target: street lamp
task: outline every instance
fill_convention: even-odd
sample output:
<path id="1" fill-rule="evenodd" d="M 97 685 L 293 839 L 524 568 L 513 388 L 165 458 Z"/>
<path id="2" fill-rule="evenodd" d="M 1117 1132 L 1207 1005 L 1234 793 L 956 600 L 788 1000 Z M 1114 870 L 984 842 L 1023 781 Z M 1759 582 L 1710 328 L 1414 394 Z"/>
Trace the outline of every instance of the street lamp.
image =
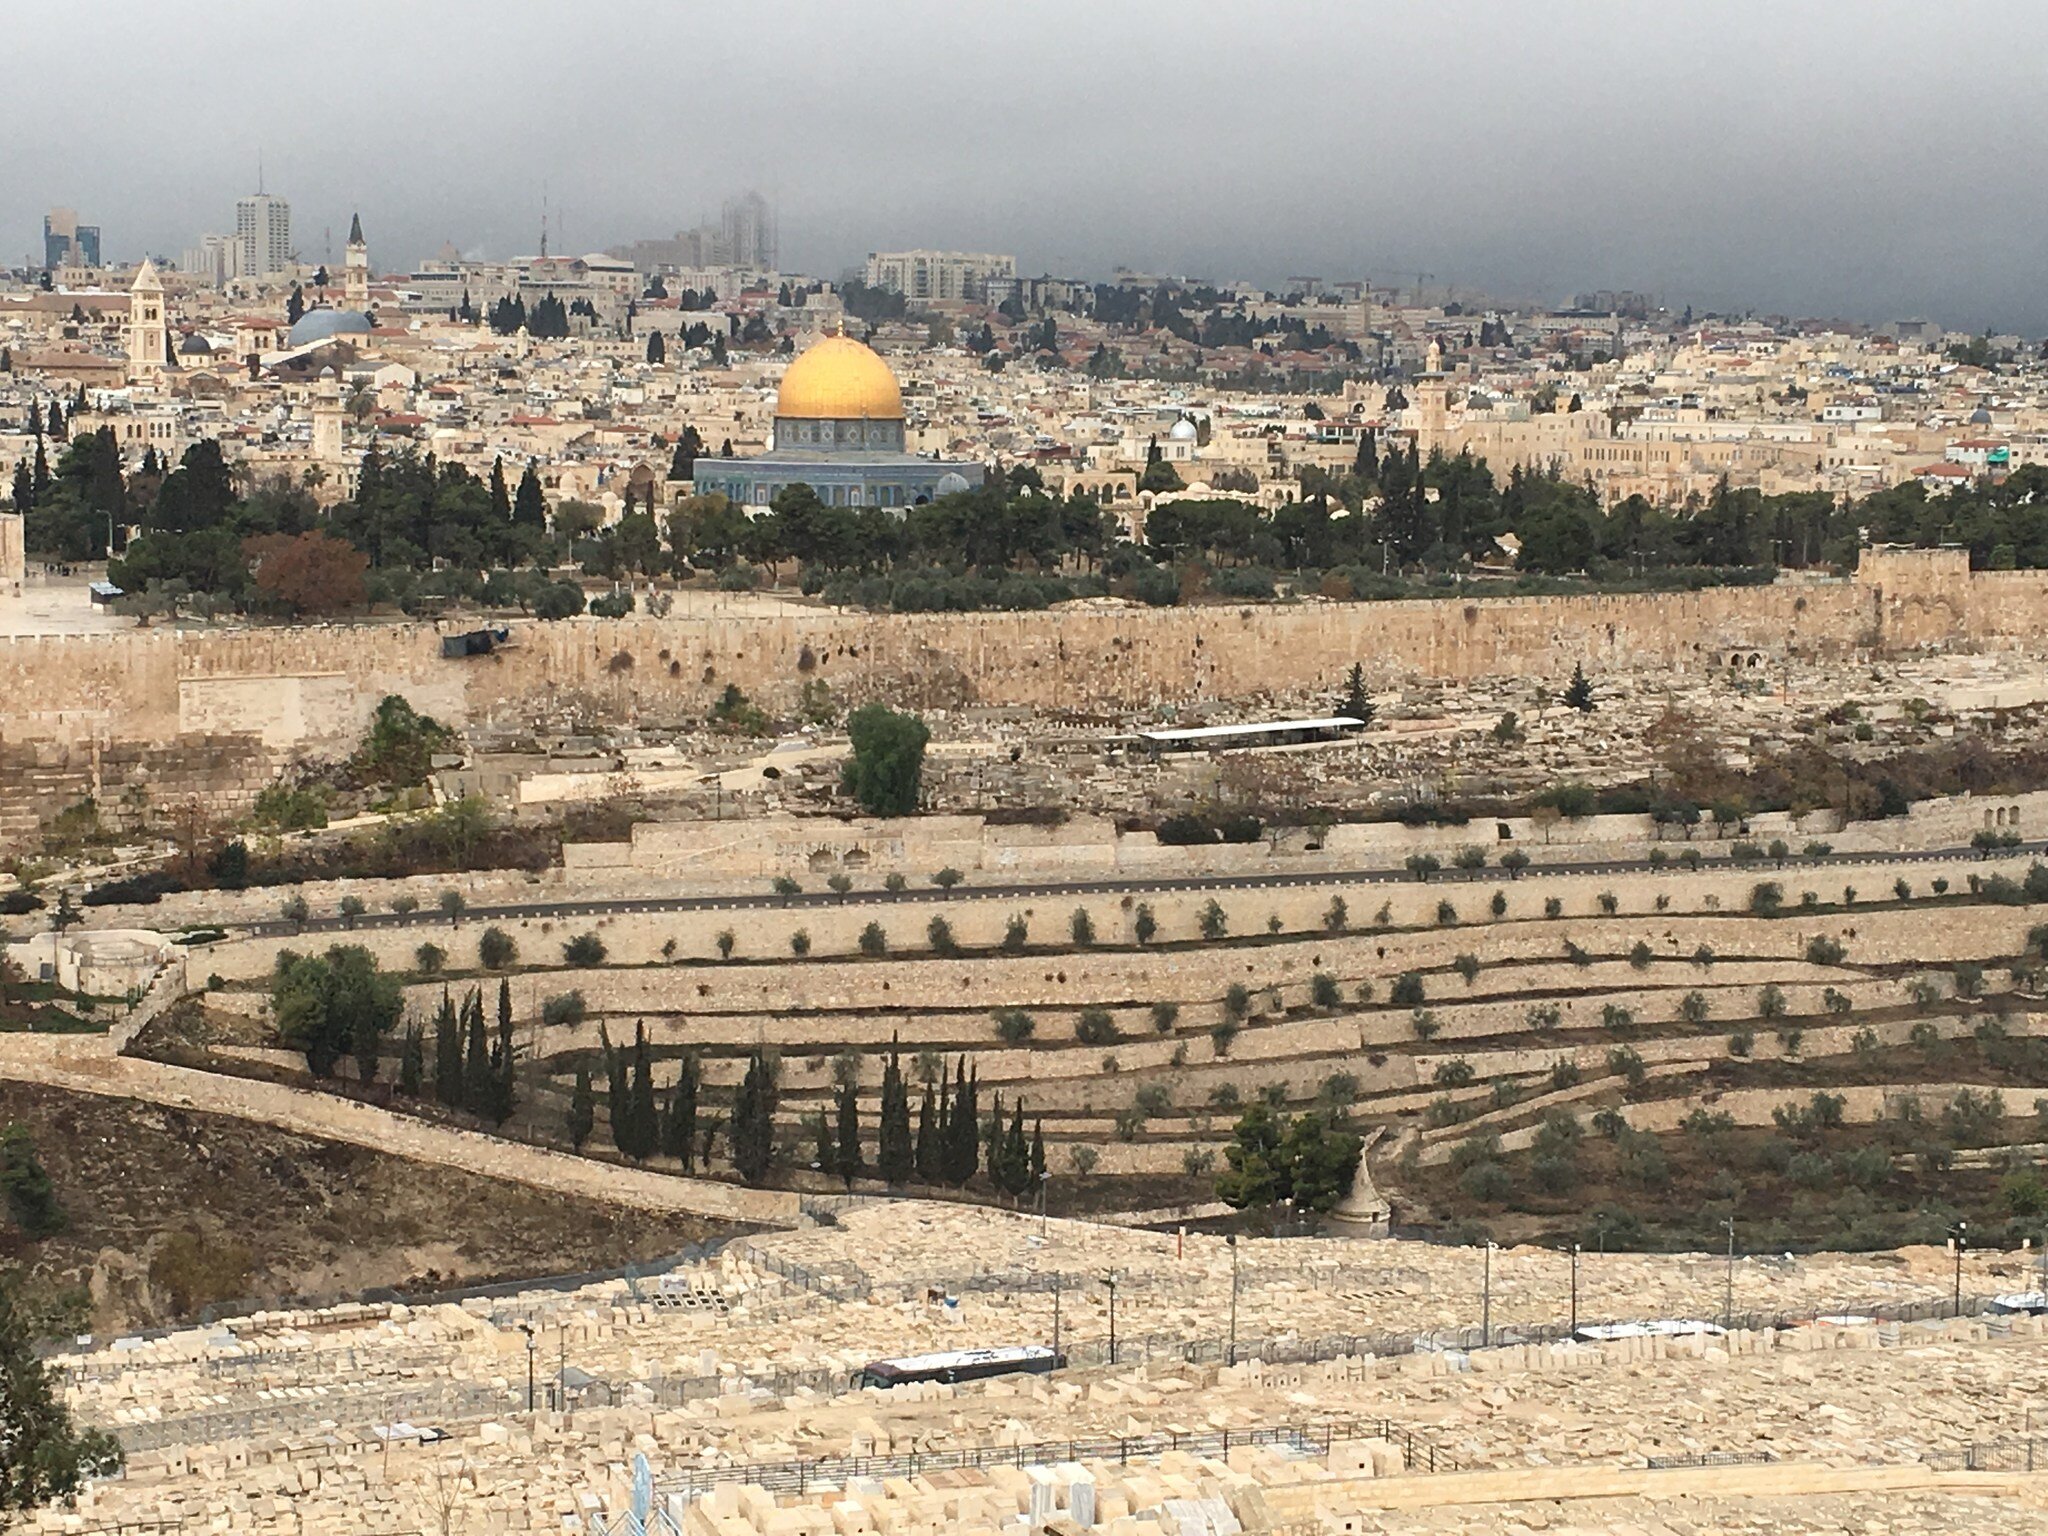
<path id="1" fill-rule="evenodd" d="M 1039 1174 L 1039 1212 L 1041 1220 L 1040 1236 L 1042 1243 L 1047 1236 L 1047 1194 L 1050 1174 L 1048 1169 Z"/>
<path id="2" fill-rule="evenodd" d="M 1724 1221 L 1728 1236 L 1726 1274 L 1724 1285 L 1724 1329 L 1732 1329 L 1732 1293 L 1735 1252 L 1735 1224 L 1732 1216 Z"/>
<path id="3" fill-rule="evenodd" d="M 1060 1362 L 1061 1326 L 1061 1305 L 1063 1289 L 1063 1275 L 1056 1271 L 1053 1276 L 1054 1282 L 1053 1334 L 1052 1343 L 1053 1356 L 1052 1369 L 1057 1370 Z"/>
<path id="4" fill-rule="evenodd" d="M 1578 1326 L 1579 1268 L 1580 1245 L 1575 1239 L 1569 1246 L 1571 1271 L 1570 1290 L 1570 1336 L 1575 1338 Z"/>
<path id="5" fill-rule="evenodd" d="M 1109 1332 L 1108 1349 L 1110 1366 L 1114 1367 L 1116 1363 L 1116 1298 L 1118 1279 L 1116 1273 L 1112 1272 L 1102 1277 L 1109 1294 L 1108 1319 Z"/>
<path id="6" fill-rule="evenodd" d="M 1236 1234 L 1230 1234 L 1226 1240 L 1230 1251 L 1231 1263 L 1231 1282 L 1227 1363 L 1235 1366 L 1235 1352 L 1239 1287 L 1239 1269 L 1238 1238 Z"/>
<path id="7" fill-rule="evenodd" d="M 1490 1348 L 1491 1330 L 1490 1325 L 1491 1303 L 1491 1256 L 1497 1245 L 1489 1239 L 1484 1246 L 1484 1269 L 1482 1315 L 1482 1348 Z"/>
<path id="8" fill-rule="evenodd" d="M 525 1338 L 528 1358 L 527 1410 L 530 1415 L 535 1410 L 535 1365 L 536 1331 L 531 1324 L 523 1321 L 517 1325 Z"/>
<path id="9" fill-rule="evenodd" d="M 1952 1316 L 1960 1317 L 1960 1286 L 1964 1251 L 1967 1244 L 1967 1222 L 1959 1219 L 1949 1227 L 1950 1248 L 1954 1256 L 1954 1270 Z"/>

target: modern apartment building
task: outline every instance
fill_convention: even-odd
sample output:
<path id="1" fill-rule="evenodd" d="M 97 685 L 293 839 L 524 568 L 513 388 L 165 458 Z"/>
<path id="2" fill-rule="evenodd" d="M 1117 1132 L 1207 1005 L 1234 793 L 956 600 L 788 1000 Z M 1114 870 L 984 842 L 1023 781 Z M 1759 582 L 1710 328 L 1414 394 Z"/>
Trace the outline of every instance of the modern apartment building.
<path id="1" fill-rule="evenodd" d="M 910 300 L 942 301 L 985 300 L 990 279 L 1015 278 L 1016 265 L 1014 256 L 985 253 L 918 250 L 900 252 L 872 253 L 867 257 L 865 281 L 870 288 L 883 288 L 900 293 Z"/>
<path id="2" fill-rule="evenodd" d="M 47 271 L 67 267 L 97 267 L 102 264 L 99 226 L 79 224 L 76 210 L 56 207 L 47 213 L 44 220 L 44 264 Z"/>
<path id="3" fill-rule="evenodd" d="M 292 264 L 293 256 L 289 202 L 271 194 L 260 193 L 238 199 L 236 206 L 236 237 L 242 248 L 240 275 L 247 277 L 263 277 L 282 271 Z"/>

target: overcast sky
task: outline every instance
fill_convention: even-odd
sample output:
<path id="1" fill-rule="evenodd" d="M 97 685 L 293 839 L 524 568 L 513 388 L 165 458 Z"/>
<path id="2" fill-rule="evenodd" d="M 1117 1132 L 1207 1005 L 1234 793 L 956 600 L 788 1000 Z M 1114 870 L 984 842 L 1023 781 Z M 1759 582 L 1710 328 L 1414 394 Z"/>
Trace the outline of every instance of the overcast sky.
<path id="1" fill-rule="evenodd" d="M 2038 0 L 1447 0 L 1180 0 L 758 0 L 710 6 L 687 0 L 359 0 L 317 7 L 263 0 L 9 0 L 1 7 L 0 246 L 9 262 L 38 247 L 44 209 L 68 204 L 102 226 L 110 259 L 178 252 L 206 231 L 231 229 L 233 198 L 255 188 L 260 151 L 268 189 L 289 198 L 302 255 L 335 258 L 359 208 L 379 271 L 403 269 L 447 243 L 498 257 L 537 247 L 545 188 L 556 249 L 590 250 L 691 225 L 733 191 L 757 186 L 781 208 L 783 266 L 834 277 L 871 249 L 922 246 L 1014 251 L 1023 270 L 1098 277 L 1116 266 L 1271 282 L 1296 273 L 1455 285 L 1544 300 L 1598 287 L 1640 288 L 1671 304 L 1870 319 L 1928 315 L 1952 325 L 2048 334 L 2042 174 L 2048 163 L 2048 37 Z"/>

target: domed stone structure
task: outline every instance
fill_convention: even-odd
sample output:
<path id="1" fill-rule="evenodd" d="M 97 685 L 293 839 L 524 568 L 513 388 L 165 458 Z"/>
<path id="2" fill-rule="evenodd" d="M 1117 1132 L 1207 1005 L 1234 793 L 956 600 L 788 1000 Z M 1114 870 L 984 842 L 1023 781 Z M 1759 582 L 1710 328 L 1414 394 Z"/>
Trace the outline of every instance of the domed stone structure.
<path id="1" fill-rule="evenodd" d="M 355 335 L 368 336 L 374 328 L 368 316 L 360 312 L 322 307 L 307 311 L 290 329 L 286 342 L 287 348 L 295 348 L 344 336 Z"/>
<path id="2" fill-rule="evenodd" d="M 820 339 L 791 362 L 779 385 L 769 452 L 759 457 L 741 460 L 698 458 L 694 484 L 698 494 L 719 493 L 760 515 L 789 485 L 806 484 L 828 505 L 903 508 L 981 485 L 984 471 L 979 463 L 942 461 L 906 452 L 906 418 L 900 388 L 887 363 L 868 346 L 840 333 Z"/>

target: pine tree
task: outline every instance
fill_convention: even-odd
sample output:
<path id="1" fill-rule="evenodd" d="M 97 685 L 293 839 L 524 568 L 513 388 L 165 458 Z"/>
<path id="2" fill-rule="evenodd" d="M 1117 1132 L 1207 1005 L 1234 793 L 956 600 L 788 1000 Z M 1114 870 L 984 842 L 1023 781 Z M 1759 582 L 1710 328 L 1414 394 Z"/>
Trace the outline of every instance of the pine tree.
<path id="1" fill-rule="evenodd" d="M 398 1092 L 409 1097 L 417 1097 L 421 1090 L 424 1048 L 423 1032 L 416 1022 L 409 1025 L 405 1033 L 401 1058 Z"/>
<path id="2" fill-rule="evenodd" d="M 840 1086 L 837 1110 L 837 1126 L 835 1170 L 849 1186 L 865 1170 L 861 1145 L 857 1087 L 851 1080 Z"/>
<path id="3" fill-rule="evenodd" d="M 933 1184 L 941 1181 L 940 1157 L 943 1144 L 943 1132 L 939 1126 L 933 1086 L 929 1083 L 924 1086 L 917 1126 L 914 1157 L 915 1174 L 920 1183 Z"/>
<path id="4" fill-rule="evenodd" d="M 480 988 L 475 988 L 466 999 L 462 1007 L 466 1018 L 465 1038 L 466 1044 L 462 1075 L 462 1108 L 480 1117 L 487 1117 L 492 1103 L 494 1077 Z"/>
<path id="5" fill-rule="evenodd" d="M 434 1080 L 435 1098 L 443 1105 L 451 1108 L 460 1106 L 462 1093 L 462 1042 L 455 1007 L 445 987 L 435 1022 L 435 1045 L 436 1051 Z"/>
<path id="6" fill-rule="evenodd" d="M 304 315 L 306 307 L 302 291 L 298 284 L 294 283 L 288 296 L 286 308 L 287 326 L 295 325 Z"/>
<path id="7" fill-rule="evenodd" d="M 1581 664 L 1576 664 L 1572 678 L 1562 696 L 1563 703 L 1582 713 L 1590 713 L 1596 708 L 1593 691 Z"/>
<path id="8" fill-rule="evenodd" d="M 899 1185 L 908 1181 L 916 1169 L 915 1151 L 912 1139 L 907 1093 L 897 1050 L 892 1040 L 892 1049 L 885 1068 L 881 1094 L 876 1165 L 880 1176 L 891 1185 Z"/>
<path id="9" fill-rule="evenodd" d="M 545 529 L 547 512 L 545 499 L 534 462 L 530 460 L 519 482 L 512 506 L 512 520 L 515 524 L 539 531 Z"/>
<path id="10" fill-rule="evenodd" d="M 1339 707 L 1339 713 L 1359 720 L 1366 726 L 1371 726 L 1376 710 L 1365 685 L 1361 663 L 1354 662 L 1348 675 L 1344 695 Z"/>
<path id="11" fill-rule="evenodd" d="M 594 1098 L 589 1067 L 586 1061 L 579 1060 L 571 1100 L 568 1119 L 568 1128 L 573 1147 L 579 1152 L 589 1137 L 594 1126 Z"/>

